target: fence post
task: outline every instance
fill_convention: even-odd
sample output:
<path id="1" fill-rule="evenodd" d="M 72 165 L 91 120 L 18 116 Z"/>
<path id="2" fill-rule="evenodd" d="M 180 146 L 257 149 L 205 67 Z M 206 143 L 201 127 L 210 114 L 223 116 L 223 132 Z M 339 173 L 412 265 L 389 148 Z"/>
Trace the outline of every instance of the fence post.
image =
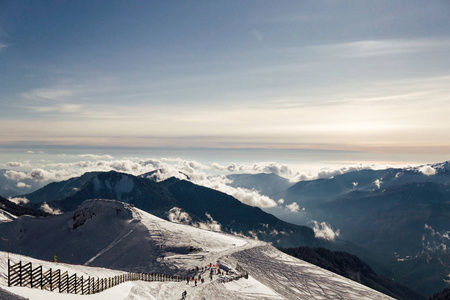
<path id="1" fill-rule="evenodd" d="M 52 272 L 52 268 L 50 268 L 50 273 L 49 271 L 50 279 L 50 291 L 54 290 L 53 289 L 53 282 L 52 278 L 53 280 Z"/>
<path id="2" fill-rule="evenodd" d="M 58 270 L 58 279 L 59 277 L 58 282 L 58 289 L 61 294 L 61 272 L 59 268 Z"/>
<path id="3" fill-rule="evenodd" d="M 30 269 L 29 273 L 30 277 L 30 283 L 32 289 L 33 287 L 33 277 L 32 270 L 33 272 L 32 264 L 30 261 Z"/>
<path id="4" fill-rule="evenodd" d="M 19 265 L 19 284 L 22 288 L 22 265 L 20 260 Z"/>
<path id="5" fill-rule="evenodd" d="M 11 281 L 10 283 L 11 280 L 10 267 L 10 259 L 8 259 L 8 287 L 12 286 L 11 285 Z"/>

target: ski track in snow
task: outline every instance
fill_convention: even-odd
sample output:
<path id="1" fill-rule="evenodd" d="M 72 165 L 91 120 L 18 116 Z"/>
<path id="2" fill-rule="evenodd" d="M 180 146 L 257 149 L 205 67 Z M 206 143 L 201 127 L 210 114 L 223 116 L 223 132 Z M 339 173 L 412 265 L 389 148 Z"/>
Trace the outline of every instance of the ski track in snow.
<path id="1" fill-rule="evenodd" d="M 235 271 L 237 263 L 249 272 L 249 279 L 241 279 L 221 284 L 218 275 L 214 275 L 211 282 L 209 278 L 209 270 L 202 272 L 205 283 L 195 286 L 193 282 L 152 282 L 134 281 L 124 283 L 97 294 L 84 296 L 45 291 L 23 287 L 7 287 L 7 253 L 0 251 L 0 296 L 3 290 L 34 300 L 53 300 L 57 299 L 70 300 L 84 299 L 101 300 L 176 300 L 181 299 L 181 295 L 186 289 L 187 293 L 186 300 L 196 299 L 201 300 L 235 300 L 269 299 L 273 300 L 292 299 L 393 299 L 385 295 L 345 278 L 285 254 L 268 244 L 260 241 L 200 229 L 163 220 L 124 203 L 125 208 L 132 211 L 134 220 L 146 226 L 151 237 L 160 248 L 154 255 L 165 254 L 159 262 L 177 272 L 188 271 L 197 266 L 201 268 L 211 263 L 224 266 Z M 94 267 L 47 262 L 11 253 L 13 261 L 32 262 L 34 266 L 42 265 L 46 269 L 55 268 L 85 276 L 107 277 L 123 274 L 124 272 Z M 86 263 L 91 262 L 104 253 L 112 249 L 134 230 L 134 228 L 125 235 L 117 238 L 109 245 Z M 191 246 L 199 248 L 198 252 L 184 254 L 166 250 L 182 246 L 187 248 Z"/>
<path id="2" fill-rule="evenodd" d="M 83 264 L 87 266 L 91 263 L 97 258 L 112 248 L 119 243 L 130 234 L 135 230 L 133 229 L 128 232 L 128 233 L 121 237 L 116 238 L 113 242 L 102 250 L 100 252 L 85 263 Z"/>

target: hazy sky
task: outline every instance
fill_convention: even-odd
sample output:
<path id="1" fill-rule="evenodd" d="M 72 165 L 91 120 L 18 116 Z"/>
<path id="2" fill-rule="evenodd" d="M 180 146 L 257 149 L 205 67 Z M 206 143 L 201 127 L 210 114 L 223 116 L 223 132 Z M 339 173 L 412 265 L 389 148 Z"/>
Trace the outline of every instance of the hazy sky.
<path id="1" fill-rule="evenodd" d="M 450 1 L 263 1 L 47 1 L 30 1 L 0 0 L 0 147 L 45 145 L 105 146 L 137 147 L 314 149 L 364 152 L 376 156 L 383 153 L 385 160 L 395 160 L 404 155 L 438 161 L 450 153 Z"/>

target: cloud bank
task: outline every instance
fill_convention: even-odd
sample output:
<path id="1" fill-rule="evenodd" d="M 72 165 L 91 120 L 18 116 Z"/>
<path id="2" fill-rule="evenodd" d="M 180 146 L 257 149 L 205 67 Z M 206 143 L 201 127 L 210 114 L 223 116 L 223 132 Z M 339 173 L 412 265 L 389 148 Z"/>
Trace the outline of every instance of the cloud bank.
<path id="1" fill-rule="evenodd" d="M 216 163 L 212 164 L 215 169 L 235 173 L 272 173 L 280 176 L 287 177 L 291 177 L 294 173 L 290 167 L 286 165 L 282 165 L 274 162 L 260 162 L 262 163 L 246 164 L 241 164 L 231 163 L 224 166 Z"/>

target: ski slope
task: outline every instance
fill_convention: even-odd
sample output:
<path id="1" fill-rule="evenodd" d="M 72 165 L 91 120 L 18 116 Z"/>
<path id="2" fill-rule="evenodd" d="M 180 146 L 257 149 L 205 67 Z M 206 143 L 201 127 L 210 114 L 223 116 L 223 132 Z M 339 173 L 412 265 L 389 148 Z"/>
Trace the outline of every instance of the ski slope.
<path id="1" fill-rule="evenodd" d="M 124 203 L 108 200 L 91 200 L 93 206 L 99 207 L 99 201 L 102 207 L 121 205 L 132 213 L 130 224 L 138 223 L 147 228 L 148 234 L 160 248 L 156 255 L 162 270 L 182 275 L 201 275 L 206 281 L 195 286 L 193 282 L 147 282 L 139 281 L 127 282 L 97 294 L 84 296 L 45 291 L 23 287 L 7 287 L 7 253 L 0 251 L 0 299 L 5 291 L 24 298 L 40 300 L 67 299 L 137 300 L 144 299 L 180 299 L 184 290 L 188 293 L 186 299 L 214 300 L 247 299 L 391 299 L 391 298 L 369 288 L 330 272 L 282 253 L 267 243 L 250 239 L 196 228 L 166 221 Z M 14 254 L 10 254 L 13 262 L 31 262 L 35 265 L 43 265 L 44 269 L 49 268 L 58 268 L 71 274 L 75 273 L 86 276 L 107 277 L 121 274 L 124 272 L 104 268 L 48 262 Z M 223 283 L 219 275 L 214 274 L 211 281 L 209 277 L 209 269 L 203 272 L 191 271 L 197 267 L 204 267 L 210 264 L 217 264 L 231 274 L 239 272 L 235 269 L 238 264 L 251 274 L 248 279 L 243 278 L 234 281 Z M 116 246 L 124 241 L 122 236 L 97 253 L 92 260 L 103 255 L 123 255 Z M 109 224 L 104 224 L 104 229 L 106 232 Z M 185 251 L 189 248 L 194 251 Z"/>

